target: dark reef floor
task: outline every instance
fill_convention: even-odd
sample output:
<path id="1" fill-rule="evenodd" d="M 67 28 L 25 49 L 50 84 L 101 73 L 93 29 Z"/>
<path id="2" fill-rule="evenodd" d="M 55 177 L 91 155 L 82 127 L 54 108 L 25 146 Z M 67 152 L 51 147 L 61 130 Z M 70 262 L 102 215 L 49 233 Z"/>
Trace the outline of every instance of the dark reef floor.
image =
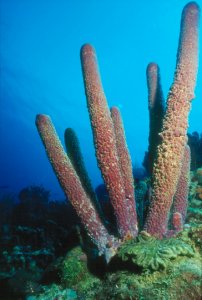
<path id="1" fill-rule="evenodd" d="M 0 300 L 67 300 L 74 299 L 87 300 L 96 299 L 100 300 L 117 299 L 158 300 L 162 299 L 173 300 L 201 299 L 202 259 L 202 167 L 192 172 L 189 192 L 189 205 L 184 230 L 174 237 L 161 240 L 156 239 L 143 232 L 134 240 L 130 240 L 121 245 L 115 256 L 107 266 L 102 257 L 98 257 L 97 251 L 88 238 L 70 204 L 63 202 L 49 201 L 49 192 L 42 187 L 31 186 L 22 190 L 19 195 L 19 202 L 16 203 L 11 195 L 4 195 L 0 201 Z M 101 206 L 110 221 L 111 209 L 106 200 Z M 115 226 L 114 221 L 107 226 L 113 231 Z"/>

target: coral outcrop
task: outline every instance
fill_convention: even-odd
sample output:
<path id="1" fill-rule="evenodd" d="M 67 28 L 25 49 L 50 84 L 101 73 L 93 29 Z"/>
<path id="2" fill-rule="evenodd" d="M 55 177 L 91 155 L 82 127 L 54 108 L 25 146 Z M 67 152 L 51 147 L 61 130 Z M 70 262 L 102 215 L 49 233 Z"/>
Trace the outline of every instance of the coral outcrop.
<path id="1" fill-rule="evenodd" d="M 187 139 L 188 117 L 194 93 L 198 63 L 198 42 L 199 6 L 194 2 L 189 2 L 183 10 L 182 15 L 176 67 L 174 81 L 168 94 L 166 110 L 164 107 L 158 66 L 153 63 L 148 66 L 147 73 L 149 95 L 151 124 L 149 158 L 151 177 L 149 192 L 144 190 L 144 196 L 148 195 L 146 213 L 143 206 L 138 207 L 138 216 L 142 224 L 138 227 L 131 160 L 126 143 L 123 125 L 119 110 L 115 107 L 110 111 L 103 89 L 99 72 L 95 50 L 91 45 L 85 44 L 81 49 L 81 60 L 87 104 L 91 123 L 97 161 L 116 217 L 117 230 L 111 233 L 93 203 L 94 199 L 82 183 L 82 174 L 77 167 L 71 152 L 65 152 L 49 116 L 43 115 L 37 115 L 36 124 L 48 157 L 61 186 L 75 209 L 91 240 L 95 245 L 99 255 L 104 255 L 105 263 L 101 260 L 105 276 L 96 280 L 89 275 L 85 280 L 86 265 L 78 261 L 72 264 L 75 260 L 74 253 L 65 259 L 63 263 L 63 283 L 65 288 L 71 288 L 71 285 L 86 299 L 186 299 L 187 295 L 189 299 L 200 299 L 200 282 L 201 272 L 197 240 L 201 233 L 201 229 L 197 222 L 193 231 L 185 222 L 188 201 L 190 154 Z M 197 171 L 199 187 L 195 192 L 200 199 L 201 195 L 200 171 Z M 157 126 L 156 115 L 161 111 L 160 126 Z M 75 275 L 72 279 L 70 274 L 66 274 L 69 267 Z M 81 278 L 82 285 L 77 284 L 74 278 Z M 98 259 L 96 251 L 92 251 L 94 258 Z M 82 295 L 81 286 L 87 290 Z M 144 201 L 141 197 L 141 204 L 144 205 Z M 75 139 L 78 151 L 78 143 Z"/>
<path id="2" fill-rule="evenodd" d="M 152 191 L 149 208 L 144 226 L 144 230 L 157 237 L 162 238 L 168 234 L 168 224 L 170 209 L 175 195 L 173 224 L 176 230 L 181 230 L 185 219 L 188 181 L 184 178 L 189 164 L 188 155 L 185 155 L 187 163 L 183 165 L 183 158 L 187 141 L 188 114 L 194 94 L 198 60 L 198 34 L 199 8 L 196 3 L 191 2 L 183 9 L 175 75 L 167 100 L 167 107 L 163 118 L 162 129 L 159 134 L 161 140 L 157 147 L 157 153 L 152 172 Z M 123 126 L 120 114 L 116 108 L 112 108 L 111 115 L 102 86 L 100 75 L 98 69 L 96 54 L 94 49 L 91 45 L 87 44 L 81 48 L 81 61 L 87 102 L 93 135 L 97 160 L 116 216 L 119 235 L 122 241 L 136 237 L 138 232 L 134 193 L 132 179 L 132 167 L 125 140 Z M 98 247 L 100 254 L 105 254 L 108 261 L 113 256 L 120 242 L 114 237 L 108 233 L 83 186 L 80 178 L 71 160 L 72 155 L 68 156 L 64 151 L 50 118 L 44 115 L 37 115 L 36 124 L 50 161 L 61 185 L 66 195 L 76 210 L 88 232 L 91 238 Z M 159 79 L 158 68 L 154 63 L 148 67 L 148 79 L 149 95 L 151 111 L 155 102 L 163 103 Z M 178 193 L 182 193 L 182 189 L 185 194 L 183 200 L 179 200 Z M 163 105 L 161 104 L 161 110 L 163 115 Z M 178 203 L 180 203 L 180 212 Z"/>

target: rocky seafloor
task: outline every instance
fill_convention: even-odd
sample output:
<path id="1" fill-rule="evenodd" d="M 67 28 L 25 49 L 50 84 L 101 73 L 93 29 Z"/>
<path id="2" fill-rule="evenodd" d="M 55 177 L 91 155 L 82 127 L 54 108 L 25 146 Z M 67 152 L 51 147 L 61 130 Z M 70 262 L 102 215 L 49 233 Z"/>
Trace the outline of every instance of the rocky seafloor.
<path id="1" fill-rule="evenodd" d="M 202 247 L 202 167 L 191 172 L 188 213 L 184 230 L 172 238 L 156 239 L 145 232 L 141 232 L 135 240 L 129 240 L 122 244 L 108 266 L 102 257 L 99 257 L 96 249 L 88 238 L 71 206 L 65 202 L 50 201 L 48 192 L 42 187 L 29 187 L 22 190 L 19 195 L 19 201 L 15 202 L 11 195 L 4 195 L 0 201 L 0 300 L 60 300 L 79 299 L 83 300 L 100 299 L 120 299 L 157 300 L 163 299 L 174 300 L 201 299 L 202 292 L 201 281 L 202 259 L 201 261 Z M 110 218 L 110 209 L 105 199 L 105 214 Z M 107 225 L 112 229 L 116 226 L 112 223 Z M 139 182 L 136 190 L 141 187 Z"/>

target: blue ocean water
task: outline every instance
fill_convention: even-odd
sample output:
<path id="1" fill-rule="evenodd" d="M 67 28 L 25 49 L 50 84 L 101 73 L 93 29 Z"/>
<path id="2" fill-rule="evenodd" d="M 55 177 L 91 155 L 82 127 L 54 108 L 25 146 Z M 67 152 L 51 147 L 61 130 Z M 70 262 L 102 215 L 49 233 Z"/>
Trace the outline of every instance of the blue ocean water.
<path id="1" fill-rule="evenodd" d="M 79 56 L 80 48 L 84 43 L 90 43 L 96 48 L 104 89 L 110 106 L 116 105 L 120 108 L 124 122 L 127 141 L 134 167 L 140 168 L 148 145 L 148 134 L 149 130 L 146 76 L 146 67 L 149 62 L 155 62 L 159 64 L 161 72 L 161 80 L 165 98 L 173 79 L 179 33 L 181 12 L 183 7 L 187 2 L 183 0 L 179 1 L 174 0 L 166 1 L 157 0 L 149 1 L 116 0 L 108 1 L 77 0 L 73 1 L 48 1 L 2 0 L 0 4 L 1 50 L 0 125 L 1 146 L 0 151 L 0 194 L 7 193 L 18 194 L 22 188 L 32 185 L 42 185 L 51 192 L 51 199 L 63 199 L 64 195 L 51 168 L 35 126 L 35 117 L 37 113 L 49 114 L 63 143 L 64 130 L 68 127 L 72 127 L 77 133 L 88 172 L 95 187 L 102 182 L 101 176 L 97 166 L 85 96 Z M 189 132 L 202 131 L 202 91 L 200 82 L 202 81 L 202 68 L 199 67 L 196 93 L 189 119 Z"/>

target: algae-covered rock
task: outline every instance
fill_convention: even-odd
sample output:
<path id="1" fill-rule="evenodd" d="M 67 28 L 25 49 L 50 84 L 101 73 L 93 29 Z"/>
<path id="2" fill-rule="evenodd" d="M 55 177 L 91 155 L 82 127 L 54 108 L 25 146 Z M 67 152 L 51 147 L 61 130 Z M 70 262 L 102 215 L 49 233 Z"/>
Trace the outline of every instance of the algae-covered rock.
<path id="1" fill-rule="evenodd" d="M 198 233 L 198 230 L 190 231 L 192 229 L 187 229 L 176 237 L 168 239 L 158 240 L 153 237 L 149 236 L 144 232 L 135 240 L 126 241 L 120 248 L 117 255 L 111 263 L 104 278 L 100 283 L 94 286 L 91 290 L 87 290 L 83 299 L 110 300 L 124 299 L 129 300 L 199 300 L 201 296 L 201 258 L 193 241 L 188 237 Z M 131 265 L 135 266 L 132 269 Z"/>
<path id="2" fill-rule="evenodd" d="M 35 296 L 31 295 L 26 297 L 26 300 L 65 300 L 76 300 L 78 299 L 77 295 L 75 291 L 71 289 L 65 289 L 58 285 L 54 284 L 50 285 L 52 286 L 43 286 L 43 292 L 38 295 Z"/>
<path id="3" fill-rule="evenodd" d="M 186 221 L 187 222 L 192 225 L 197 223 L 200 224 L 202 223 L 202 168 L 200 168 L 191 173 L 191 180 L 189 190 L 189 202 L 187 214 Z"/>
<path id="4" fill-rule="evenodd" d="M 84 299 L 94 299 L 89 295 L 91 295 L 91 291 L 95 288 L 96 285 L 100 283 L 100 279 L 96 277 L 91 273 L 90 272 L 87 265 L 87 258 L 85 254 L 81 249 L 80 247 L 77 247 L 69 251 L 64 260 L 62 264 L 61 271 L 61 280 L 62 286 L 66 287 L 67 288 L 72 288 L 80 293 L 84 298 Z M 86 298 L 85 297 L 86 292 L 88 294 L 88 298 Z"/>
<path id="5" fill-rule="evenodd" d="M 149 274 L 146 273 L 138 274 L 126 271 L 121 271 L 109 274 L 97 293 L 94 299 L 99 300 L 104 300 L 108 299 L 113 300 L 119 299 L 142 300 L 192 300 L 199 300 L 201 295 L 201 269 L 199 256 L 191 258 L 181 257 L 166 269 L 162 271 L 155 271 Z"/>
<path id="6" fill-rule="evenodd" d="M 196 248 L 202 256 L 202 224 L 193 224 L 189 229 L 188 227 L 187 233 L 188 235 L 194 243 Z M 201 263 L 202 265 L 202 261 L 201 259 Z"/>
<path id="7" fill-rule="evenodd" d="M 133 264 L 138 266 L 145 270 L 159 270 L 168 267 L 171 262 L 179 256 L 185 256 L 190 257 L 194 256 L 194 250 L 192 245 L 183 241 L 179 239 L 174 238 L 159 240 L 143 232 L 142 232 L 136 240 L 130 240 L 124 243 L 120 248 L 118 252 L 118 256 L 124 261 L 128 261 Z"/>

